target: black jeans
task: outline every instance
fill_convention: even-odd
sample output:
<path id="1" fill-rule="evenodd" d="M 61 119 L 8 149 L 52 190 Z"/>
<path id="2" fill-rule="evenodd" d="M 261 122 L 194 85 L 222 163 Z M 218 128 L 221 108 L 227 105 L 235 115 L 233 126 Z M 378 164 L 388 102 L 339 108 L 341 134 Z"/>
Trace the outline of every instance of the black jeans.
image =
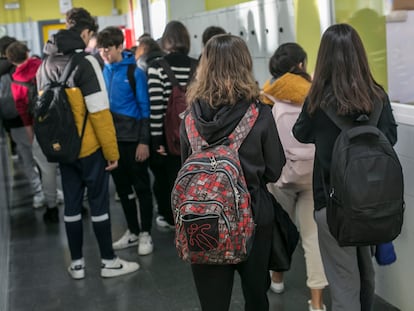
<path id="1" fill-rule="evenodd" d="M 125 215 L 129 230 L 133 233 L 137 235 L 142 231 L 145 232 L 151 232 L 153 214 L 153 208 L 152 197 L 148 167 L 148 161 L 138 162 L 135 159 L 135 155 L 137 143 L 133 142 L 118 142 L 120 157 L 117 168 L 111 172 Z M 141 228 L 138 222 L 137 208 L 135 198 L 131 198 L 134 190 L 138 198 L 141 218 Z"/>
<path id="2" fill-rule="evenodd" d="M 150 167 L 152 172 L 154 176 L 154 182 L 153 189 L 155 197 L 157 202 L 158 208 L 158 213 L 165 218 L 165 219 L 169 224 L 173 225 L 174 221 L 171 206 L 171 192 L 173 188 L 177 174 L 181 167 L 181 160 L 180 156 L 175 156 L 171 155 L 163 156 L 153 151 L 150 158 Z"/>

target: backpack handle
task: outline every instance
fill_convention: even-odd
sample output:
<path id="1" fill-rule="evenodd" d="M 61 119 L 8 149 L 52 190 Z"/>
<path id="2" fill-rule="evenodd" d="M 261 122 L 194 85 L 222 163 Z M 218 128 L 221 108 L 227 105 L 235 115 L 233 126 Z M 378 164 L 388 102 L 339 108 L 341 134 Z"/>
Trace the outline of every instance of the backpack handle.
<path id="1" fill-rule="evenodd" d="M 371 126 L 360 126 L 350 129 L 347 133 L 347 135 L 351 141 L 353 139 L 356 137 L 357 137 L 362 134 L 367 134 L 375 136 L 377 139 L 380 135 L 380 131 L 378 128 Z"/>

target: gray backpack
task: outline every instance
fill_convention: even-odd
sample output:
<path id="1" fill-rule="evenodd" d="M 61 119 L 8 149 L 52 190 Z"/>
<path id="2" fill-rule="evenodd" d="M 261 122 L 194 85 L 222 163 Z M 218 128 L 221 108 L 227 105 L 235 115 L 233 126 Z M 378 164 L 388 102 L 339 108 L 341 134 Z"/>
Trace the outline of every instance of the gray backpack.
<path id="1" fill-rule="evenodd" d="M 0 78 L 0 118 L 3 120 L 10 120 L 15 118 L 19 116 L 19 114 L 16 108 L 15 102 L 12 95 L 11 86 L 13 80 L 10 73 L 5 73 Z"/>

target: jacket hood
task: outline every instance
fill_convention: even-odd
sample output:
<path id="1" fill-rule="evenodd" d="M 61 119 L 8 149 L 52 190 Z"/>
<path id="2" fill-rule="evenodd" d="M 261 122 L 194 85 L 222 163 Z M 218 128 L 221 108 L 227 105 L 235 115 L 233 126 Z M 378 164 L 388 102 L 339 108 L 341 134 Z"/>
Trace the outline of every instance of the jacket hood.
<path id="1" fill-rule="evenodd" d="M 246 112 L 250 104 L 250 101 L 242 101 L 234 105 L 223 105 L 216 108 L 211 107 L 206 103 L 201 101 L 197 101 L 191 106 L 191 110 L 196 119 L 196 127 L 202 137 L 210 144 L 218 141 L 224 137 L 230 135 Z"/>
<path id="2" fill-rule="evenodd" d="M 6 73 L 11 73 L 14 66 L 13 64 L 9 62 L 6 58 L 0 58 L 0 76 L 4 75 Z"/>
<path id="3" fill-rule="evenodd" d="M 38 58 L 32 57 L 34 58 L 29 58 L 27 61 L 20 65 L 16 67 L 16 69 L 12 77 L 16 80 L 26 82 L 32 80 L 36 75 L 36 73 L 42 62 L 39 58 Z"/>
<path id="4" fill-rule="evenodd" d="M 267 81 L 266 82 L 263 88 L 264 93 L 272 96 L 276 99 L 281 101 L 288 102 L 299 105 L 303 104 L 308 93 L 311 85 L 311 83 L 304 78 L 299 75 L 290 73 L 287 73 L 275 80 L 272 79 Z M 263 102 L 270 104 L 270 100 L 264 96 L 262 98 Z"/>
<path id="5" fill-rule="evenodd" d="M 61 54 L 69 54 L 69 53 L 79 49 L 83 50 L 87 47 L 79 34 L 73 31 L 69 30 L 60 30 L 54 35 L 49 39 L 44 48 L 44 53 L 47 55 L 51 55 L 60 53 Z"/>

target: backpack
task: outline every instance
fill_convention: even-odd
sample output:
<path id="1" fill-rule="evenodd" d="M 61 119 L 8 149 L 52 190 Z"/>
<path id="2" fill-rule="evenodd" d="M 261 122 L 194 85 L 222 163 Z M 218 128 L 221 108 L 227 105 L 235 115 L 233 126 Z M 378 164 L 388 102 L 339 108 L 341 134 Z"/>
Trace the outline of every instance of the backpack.
<path id="1" fill-rule="evenodd" d="M 77 63 L 74 59 L 82 56 L 77 53 L 70 58 L 68 63 L 65 67 L 61 76 L 58 81 L 49 80 L 41 95 L 39 96 L 34 109 L 34 130 L 39 144 L 44 154 L 49 162 L 54 162 L 69 163 L 75 161 L 79 155 L 88 114 L 87 109 L 84 119 L 81 134 L 80 136 L 78 132 L 69 100 L 66 93 L 66 82 L 70 74 Z M 48 79 L 45 68 L 47 60 L 42 63 L 42 77 Z"/>
<path id="2" fill-rule="evenodd" d="M 166 112 L 164 119 L 164 130 L 168 153 L 174 155 L 181 155 L 180 142 L 180 126 L 182 119 L 182 114 L 187 108 L 185 92 L 186 94 L 186 86 L 181 86 L 175 76 L 168 63 L 164 58 L 157 61 L 167 74 L 168 78 L 172 85 L 172 89 L 168 101 Z M 196 62 L 191 61 L 191 68 L 189 74 L 189 82 L 196 67 Z"/>
<path id="3" fill-rule="evenodd" d="M 3 120 L 10 120 L 15 118 L 19 116 L 12 93 L 11 89 L 11 85 L 13 80 L 10 73 L 5 73 L 0 78 L 0 118 Z"/>
<path id="4" fill-rule="evenodd" d="M 184 260 L 194 264 L 235 264 L 247 259 L 252 244 L 255 226 L 252 213 L 250 196 L 238 155 L 238 150 L 253 126 L 259 114 L 256 104 L 252 104 L 233 132 L 227 137 L 214 144 L 210 145 L 202 138 L 196 128 L 193 113 L 188 113 L 185 119 L 185 125 L 192 150 L 192 154 L 185 161 L 177 176 L 171 196 L 172 207 L 175 221 L 176 230 L 175 243 L 179 256 Z"/>
<path id="5" fill-rule="evenodd" d="M 340 246 L 360 246 L 375 245 L 391 241 L 399 235 L 403 223 L 404 199 L 403 173 L 400 162 L 392 146 L 386 137 L 376 126 L 382 111 L 382 107 L 374 109 L 369 118 L 364 114 L 360 116 L 353 122 L 337 116 L 335 111 L 329 108 L 325 111 L 328 116 L 341 130 L 334 145 L 330 170 L 330 183 L 327 214 L 327 222 L 331 233 L 337 240 Z"/>
<path id="6" fill-rule="evenodd" d="M 33 115 L 35 106 L 38 98 L 38 94 L 36 82 L 35 78 L 30 81 L 27 82 L 14 80 L 11 82 L 17 84 L 24 86 L 28 89 L 28 96 L 27 94 L 28 100 L 28 104 L 27 109 L 28 107 L 28 112 L 32 117 Z"/>

